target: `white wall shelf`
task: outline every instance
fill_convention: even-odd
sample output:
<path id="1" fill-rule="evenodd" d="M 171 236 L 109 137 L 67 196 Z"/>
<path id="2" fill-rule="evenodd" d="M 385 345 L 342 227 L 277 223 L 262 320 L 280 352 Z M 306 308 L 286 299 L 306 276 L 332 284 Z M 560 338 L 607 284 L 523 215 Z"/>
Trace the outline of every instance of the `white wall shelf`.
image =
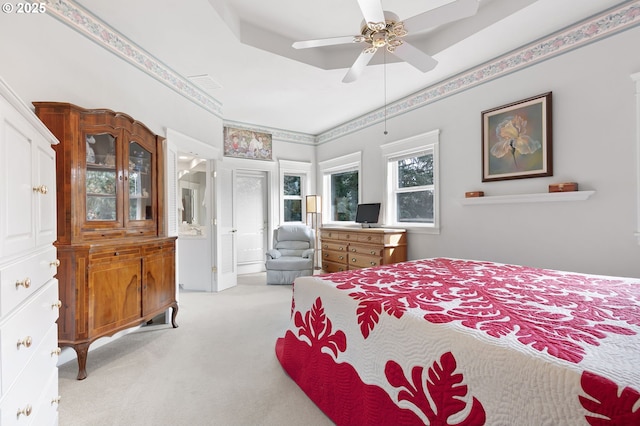
<path id="1" fill-rule="evenodd" d="M 489 196 L 468 198 L 460 199 L 461 205 L 499 204 L 531 203 L 546 202 L 577 201 L 584 201 L 591 197 L 596 191 L 572 191 L 570 192 L 542 193 L 509 195 Z"/>

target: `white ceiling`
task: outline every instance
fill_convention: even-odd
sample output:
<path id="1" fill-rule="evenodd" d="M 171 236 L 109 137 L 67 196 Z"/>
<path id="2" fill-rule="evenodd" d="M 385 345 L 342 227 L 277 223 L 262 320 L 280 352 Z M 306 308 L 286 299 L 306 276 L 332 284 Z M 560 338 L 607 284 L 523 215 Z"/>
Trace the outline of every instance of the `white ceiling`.
<path id="1" fill-rule="evenodd" d="M 357 82 L 346 84 L 340 81 L 361 50 L 361 45 L 333 46 L 295 51 L 291 46 L 294 41 L 359 34 L 362 16 L 356 0 L 180 0 L 77 0 L 80 4 L 182 76 L 208 75 L 220 86 L 209 91 L 222 105 L 223 119 L 252 125 L 316 135 L 461 72 L 625 1 L 615 0 L 482 0 L 476 16 L 406 37 L 414 45 L 437 59 L 440 64 L 432 71 L 425 74 L 387 54 L 386 68 L 380 51 Z M 382 0 L 382 6 L 404 19 L 451 1 L 447 0 Z"/>

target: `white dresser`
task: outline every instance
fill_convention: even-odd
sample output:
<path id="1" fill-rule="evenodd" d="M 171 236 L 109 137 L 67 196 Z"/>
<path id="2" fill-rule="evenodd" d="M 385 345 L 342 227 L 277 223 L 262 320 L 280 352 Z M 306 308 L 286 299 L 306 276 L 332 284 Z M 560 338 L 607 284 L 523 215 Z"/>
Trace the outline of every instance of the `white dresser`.
<path id="1" fill-rule="evenodd" d="M 60 352 L 57 341 L 58 333 L 56 322 L 60 306 L 57 281 L 54 277 L 59 264 L 53 243 L 56 237 L 56 186 L 55 154 L 50 144 L 58 143 L 54 136 L 0 77 L 0 425 L 56 425 L 58 421 L 58 376 L 57 363 Z"/>

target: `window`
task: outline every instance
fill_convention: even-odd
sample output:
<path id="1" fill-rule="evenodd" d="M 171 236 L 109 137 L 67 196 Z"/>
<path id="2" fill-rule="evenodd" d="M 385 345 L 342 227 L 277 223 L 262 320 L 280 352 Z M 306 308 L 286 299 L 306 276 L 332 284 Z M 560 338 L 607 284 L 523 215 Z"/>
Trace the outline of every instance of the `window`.
<path id="1" fill-rule="evenodd" d="M 279 196 L 279 223 L 288 222 L 304 222 L 305 218 L 305 196 L 309 194 L 310 186 L 310 178 L 312 167 L 311 163 L 287 160 L 279 160 L 279 187 L 280 191 Z"/>
<path id="2" fill-rule="evenodd" d="M 284 222 L 302 222 L 302 177 L 295 175 L 284 175 L 284 189 L 283 193 L 284 203 L 283 209 L 284 213 Z"/>
<path id="3" fill-rule="evenodd" d="M 414 228 L 433 229 L 437 234 L 439 225 L 438 208 L 438 146 L 439 130 L 381 146 L 387 165 L 387 181 L 386 192 L 387 200 L 385 222 L 390 225 Z"/>
<path id="4" fill-rule="evenodd" d="M 331 186 L 331 210 L 330 219 L 336 221 L 355 221 L 356 210 L 358 203 L 358 171 L 346 171 L 348 172 L 335 173 L 330 175 Z"/>
<path id="5" fill-rule="evenodd" d="M 355 221 L 356 212 L 360 197 L 360 183 L 361 175 L 360 171 L 361 161 L 361 152 L 356 152 L 345 156 L 319 163 L 319 167 L 323 177 L 323 208 L 327 222 L 351 222 Z"/>

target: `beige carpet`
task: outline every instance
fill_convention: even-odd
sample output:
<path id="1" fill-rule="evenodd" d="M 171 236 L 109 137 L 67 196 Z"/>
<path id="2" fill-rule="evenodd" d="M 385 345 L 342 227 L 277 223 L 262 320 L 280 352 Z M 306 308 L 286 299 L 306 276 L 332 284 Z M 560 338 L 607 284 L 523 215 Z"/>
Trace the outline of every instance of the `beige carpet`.
<path id="1" fill-rule="evenodd" d="M 87 361 L 88 378 L 82 381 L 76 381 L 77 363 L 74 359 L 59 368 L 59 392 L 62 398 L 59 408 L 59 422 L 61 426 L 84 425 L 303 425 L 332 425 L 331 421 L 318 409 L 283 371 L 275 356 L 275 340 L 283 335 L 289 320 L 291 301 L 291 286 L 266 286 L 264 273 L 240 276 L 238 286 L 218 293 L 181 292 L 177 322 L 180 328 L 174 329 L 168 324 L 146 326 L 111 343 L 90 352 Z"/>

